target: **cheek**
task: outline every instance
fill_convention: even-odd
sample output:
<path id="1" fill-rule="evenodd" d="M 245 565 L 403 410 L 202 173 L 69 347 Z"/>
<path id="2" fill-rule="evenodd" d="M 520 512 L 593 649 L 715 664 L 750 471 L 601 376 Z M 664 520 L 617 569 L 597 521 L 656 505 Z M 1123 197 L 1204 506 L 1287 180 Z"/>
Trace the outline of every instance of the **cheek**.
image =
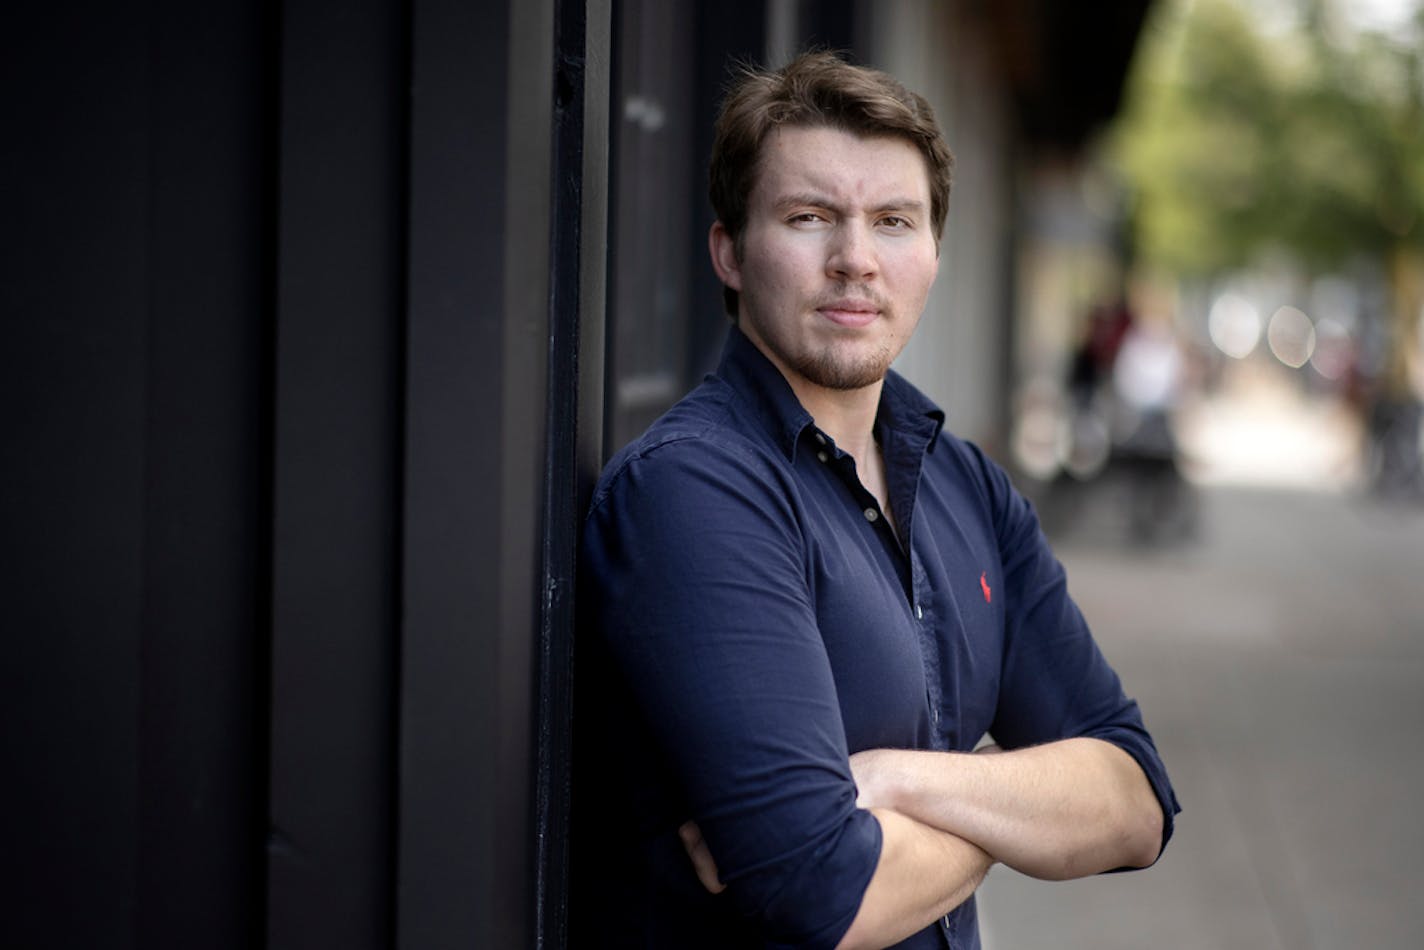
<path id="1" fill-rule="evenodd" d="M 908 301 L 924 302 L 936 277 L 938 269 L 938 258 L 931 253 L 927 255 L 917 255 L 899 262 L 894 271 L 894 279 Z"/>
<path id="2" fill-rule="evenodd" d="M 932 250 L 926 254 L 921 267 L 921 296 L 927 295 L 938 274 L 939 262 L 938 254 Z"/>
<path id="3" fill-rule="evenodd" d="M 776 245 L 758 248 L 754 255 L 749 253 L 743 267 L 745 278 L 755 282 L 763 291 L 774 293 L 794 289 L 805 269 L 804 256 L 795 246 Z"/>

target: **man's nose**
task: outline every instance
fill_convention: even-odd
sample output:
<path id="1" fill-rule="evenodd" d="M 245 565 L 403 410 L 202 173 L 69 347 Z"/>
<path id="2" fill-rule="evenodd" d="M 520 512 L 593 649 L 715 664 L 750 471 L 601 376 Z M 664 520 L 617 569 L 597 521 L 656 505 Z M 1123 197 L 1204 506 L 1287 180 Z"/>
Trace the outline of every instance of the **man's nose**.
<path id="1" fill-rule="evenodd" d="M 827 261 L 827 270 L 829 275 L 838 279 L 862 281 L 874 275 L 877 268 L 872 237 L 863 225 L 857 222 L 846 221 L 838 225 L 834 231 Z"/>

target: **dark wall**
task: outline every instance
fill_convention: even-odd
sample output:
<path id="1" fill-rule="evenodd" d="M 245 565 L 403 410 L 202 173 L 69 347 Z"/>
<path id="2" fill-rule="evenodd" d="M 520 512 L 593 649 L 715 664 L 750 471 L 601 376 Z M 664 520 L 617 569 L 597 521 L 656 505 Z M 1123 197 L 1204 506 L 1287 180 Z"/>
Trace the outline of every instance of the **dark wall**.
<path id="1" fill-rule="evenodd" d="M 265 938 L 270 948 L 388 946 L 393 932 L 396 676 L 400 629 L 400 516 L 404 403 L 407 63 L 406 10 L 387 0 L 355 0 L 340 4 L 297 1 L 280 6 L 280 43 L 267 52 L 280 69 L 272 120 L 275 129 L 272 332 L 270 704 Z"/>
<path id="2" fill-rule="evenodd" d="M 4 109 L 0 388 L 9 429 L 0 492 L 6 661 L 0 665 L 8 826 L 0 945 L 31 947 L 410 947 L 555 945 L 567 778 L 556 754 L 568 717 L 549 712 L 568 677 L 568 596 L 580 472 L 597 461 L 604 170 L 587 144 L 606 141 L 607 3 L 305 0 L 155 2 L 30 4 L 1 31 Z"/>
<path id="3" fill-rule="evenodd" d="M 5 942 L 9 946 L 146 946 L 155 932 L 210 946 L 249 947 L 259 922 L 264 725 L 265 483 L 267 336 L 268 130 L 262 121 L 271 80 L 263 55 L 272 27 L 261 7 L 229 1 L 207 5 L 199 17 L 176 3 L 140 11 L 106 4 L 31 6 L 4 31 L 5 158 L 3 393 L 8 433 L 3 494 L 5 663 L 7 844 Z"/>

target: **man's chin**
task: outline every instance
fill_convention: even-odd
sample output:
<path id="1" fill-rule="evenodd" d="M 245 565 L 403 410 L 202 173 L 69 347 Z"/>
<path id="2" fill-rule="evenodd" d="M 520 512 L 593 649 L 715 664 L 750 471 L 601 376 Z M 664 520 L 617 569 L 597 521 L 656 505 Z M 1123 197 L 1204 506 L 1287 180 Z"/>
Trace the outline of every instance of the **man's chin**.
<path id="1" fill-rule="evenodd" d="M 825 389 L 848 392 L 864 389 L 882 383 L 889 365 L 879 361 L 857 365 L 847 365 L 839 361 L 823 360 L 812 360 L 797 368 L 808 381 Z"/>

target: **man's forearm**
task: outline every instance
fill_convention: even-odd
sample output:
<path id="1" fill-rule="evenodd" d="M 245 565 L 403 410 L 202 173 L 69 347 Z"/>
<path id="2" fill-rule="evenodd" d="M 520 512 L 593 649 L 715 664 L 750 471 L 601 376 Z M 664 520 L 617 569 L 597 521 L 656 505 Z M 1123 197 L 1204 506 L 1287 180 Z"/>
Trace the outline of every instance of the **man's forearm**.
<path id="1" fill-rule="evenodd" d="M 1156 859 L 1161 844 L 1162 810 L 1144 774 L 1133 758 L 1113 744 L 1094 739 L 1079 738 L 992 755 L 980 755 L 901 750 L 871 750 L 851 757 L 862 806 L 888 808 L 974 843 L 1000 862 L 1032 876 L 1051 879 L 1074 878 L 1124 866 L 1146 866 Z"/>
<path id="2" fill-rule="evenodd" d="M 854 920 L 838 946 L 838 950 L 886 947 L 916 933 L 968 899 L 976 890 L 993 861 L 982 849 L 955 835 L 890 810 L 872 809 L 883 831 L 880 858 Z"/>

